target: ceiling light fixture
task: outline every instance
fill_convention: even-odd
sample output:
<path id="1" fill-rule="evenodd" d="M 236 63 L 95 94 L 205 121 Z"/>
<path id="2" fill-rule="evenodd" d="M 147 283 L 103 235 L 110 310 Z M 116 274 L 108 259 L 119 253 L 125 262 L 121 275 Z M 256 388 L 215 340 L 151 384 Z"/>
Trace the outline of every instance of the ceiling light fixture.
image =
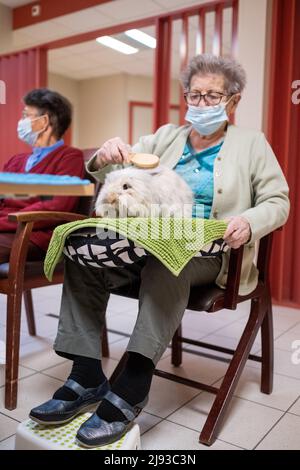
<path id="1" fill-rule="evenodd" d="M 133 29 L 125 31 L 125 34 L 131 38 L 151 48 L 156 48 L 156 39 L 153 37 L 137 29 Z"/>
<path id="2" fill-rule="evenodd" d="M 124 54 L 133 54 L 138 52 L 138 49 L 131 46 L 110 36 L 104 36 L 96 38 L 96 41 L 101 44 L 105 46 L 109 47 L 120 52 Z"/>

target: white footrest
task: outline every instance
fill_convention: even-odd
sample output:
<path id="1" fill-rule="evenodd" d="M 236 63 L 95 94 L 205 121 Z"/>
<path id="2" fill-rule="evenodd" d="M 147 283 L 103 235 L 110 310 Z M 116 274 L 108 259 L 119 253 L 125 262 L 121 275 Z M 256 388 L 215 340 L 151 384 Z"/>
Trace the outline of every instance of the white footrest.
<path id="1" fill-rule="evenodd" d="M 21 423 L 17 429 L 15 447 L 16 450 L 136 450 L 141 449 L 139 425 L 135 424 L 120 440 L 106 446 L 89 449 L 79 446 L 76 442 L 75 437 L 80 425 L 90 417 L 92 413 L 86 413 L 76 417 L 70 422 L 66 424 L 58 426 L 49 426 L 40 425 L 29 419 Z"/>

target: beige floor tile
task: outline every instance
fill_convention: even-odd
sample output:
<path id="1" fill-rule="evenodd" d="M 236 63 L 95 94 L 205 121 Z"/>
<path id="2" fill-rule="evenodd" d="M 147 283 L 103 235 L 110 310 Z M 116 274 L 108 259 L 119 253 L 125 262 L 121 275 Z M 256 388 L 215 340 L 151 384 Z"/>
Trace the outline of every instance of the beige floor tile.
<path id="1" fill-rule="evenodd" d="M 67 360 L 64 361 L 64 362 L 60 364 L 53 367 L 47 368 L 44 369 L 42 373 L 50 377 L 60 380 L 64 382 L 70 374 L 72 366 L 72 362 Z"/>
<path id="2" fill-rule="evenodd" d="M 19 423 L 13 419 L 10 418 L 6 415 L 9 413 L 4 414 L 0 413 L 0 441 L 1 441 L 13 435 L 16 431 L 17 427 Z"/>
<path id="3" fill-rule="evenodd" d="M 194 340 L 200 340 L 202 337 L 207 335 L 207 332 L 204 332 L 200 333 L 199 330 L 196 330 L 192 328 L 187 327 L 185 324 L 182 324 L 182 336 Z M 189 345 L 185 343 L 184 344 L 183 346 L 186 347 Z"/>
<path id="4" fill-rule="evenodd" d="M 283 414 L 283 412 L 238 398 L 233 398 L 230 407 L 224 420 L 223 425 L 219 433 L 218 438 L 234 445 L 247 449 L 252 449 L 276 422 Z M 169 417 L 168 420 L 183 425 L 200 432 L 205 422 L 214 399 L 213 395 L 204 392 Z"/>
<path id="5" fill-rule="evenodd" d="M 14 435 L 0 442 L 0 451 L 5 450 L 14 450 L 15 448 L 15 435 Z"/>
<path id="6" fill-rule="evenodd" d="M 19 421 L 22 421 L 28 418 L 28 414 L 31 409 L 32 408 L 50 399 L 55 391 L 62 385 L 61 381 L 42 374 L 35 374 L 35 375 L 22 379 L 18 384 L 18 397 L 17 408 L 11 411 L 4 409 L 4 388 L 0 388 L 0 412 L 12 417 Z"/>
<path id="7" fill-rule="evenodd" d="M 116 342 L 124 339 L 124 335 L 120 335 L 118 334 L 112 333 L 108 331 L 108 339 L 109 345 L 110 345 Z"/>
<path id="8" fill-rule="evenodd" d="M 226 371 L 227 365 L 226 363 L 193 354 L 184 351 L 182 358 L 182 362 L 181 366 L 177 367 L 172 366 L 170 362 L 169 358 L 161 360 L 159 364 L 159 368 L 165 371 L 170 372 L 173 374 L 192 379 L 196 381 L 205 382 L 203 383 L 211 384 L 219 379 L 224 375 Z"/>
<path id="9" fill-rule="evenodd" d="M 65 382 L 71 372 L 72 362 L 67 360 L 63 363 L 56 366 L 45 369 L 42 373 L 45 375 L 61 380 Z M 103 358 L 102 363 L 103 370 L 107 377 L 111 375 L 117 365 L 118 361 L 114 359 L 110 358 Z"/>
<path id="10" fill-rule="evenodd" d="M 294 378 L 300 380 L 300 364 L 293 363 L 292 357 L 293 351 L 288 351 L 280 349 L 275 348 L 274 353 L 274 372 L 278 374 Z M 255 362 L 249 361 L 248 364 L 251 367 L 256 368 L 260 368 L 260 364 Z"/>
<path id="11" fill-rule="evenodd" d="M 291 308 L 278 305 L 273 305 L 273 313 L 276 314 L 292 317 L 293 316 L 296 318 L 298 318 L 298 322 L 300 321 L 299 318 L 299 309 Z"/>
<path id="12" fill-rule="evenodd" d="M 283 417 L 269 433 L 261 442 L 257 447 L 258 450 L 300 450 L 300 417 L 298 416 L 287 413 Z"/>
<path id="13" fill-rule="evenodd" d="M 168 421 L 164 420 L 142 436 L 141 442 L 143 450 L 238 450 L 238 448 L 230 444 L 218 440 L 210 447 L 208 447 L 199 443 L 199 433 Z"/>
<path id="14" fill-rule="evenodd" d="M 107 318 L 107 328 L 111 330 L 115 333 L 120 333 L 131 334 L 133 330 L 136 321 L 135 317 L 131 315 L 127 315 L 124 313 L 125 314 L 111 315 L 113 316 L 108 315 Z"/>
<path id="15" fill-rule="evenodd" d="M 153 379 L 149 396 L 149 402 L 145 408 L 145 411 L 156 416 L 164 418 L 190 400 L 200 392 L 193 388 L 189 387 L 164 379 L 155 376 Z"/>
<path id="16" fill-rule="evenodd" d="M 20 339 L 20 344 L 25 344 L 32 341 L 34 338 L 27 333 L 29 332 L 25 332 L 21 330 Z M 2 325 L 0 327 L 0 341 L 6 342 L 6 327 Z"/>
<path id="17" fill-rule="evenodd" d="M 222 328 L 227 325 L 228 325 L 228 321 L 226 319 L 225 321 L 221 319 L 221 316 L 203 313 L 204 312 L 186 312 L 183 318 L 183 326 L 188 328 L 199 332 L 199 337 L 216 331 Z"/>
<path id="18" fill-rule="evenodd" d="M 27 344 L 22 347 L 20 353 L 20 365 L 33 369 L 37 371 L 41 371 L 45 369 L 59 364 L 65 361 L 65 359 L 57 355 L 53 350 L 52 343 L 53 345 L 53 340 L 49 338 L 45 338 L 37 337 L 34 341 Z"/>
<path id="19" fill-rule="evenodd" d="M 297 317 L 294 313 L 292 314 L 284 313 L 275 311 L 274 313 L 273 311 L 273 316 L 274 330 L 284 332 L 288 330 L 292 327 L 297 325 L 299 322 L 299 317 L 300 319 L 299 311 Z"/>
<path id="20" fill-rule="evenodd" d="M 111 358 L 103 358 L 102 360 L 102 364 L 103 370 L 107 378 L 111 378 L 110 377 L 114 371 L 118 364 L 118 361 L 110 357 Z"/>
<path id="21" fill-rule="evenodd" d="M 300 394 L 300 381 L 296 379 L 274 374 L 274 381 L 273 392 L 269 395 L 260 392 L 260 383 L 261 375 L 260 370 L 252 367 L 246 366 L 243 372 L 236 390 L 235 391 L 234 395 L 267 406 L 279 409 L 280 410 L 286 411 L 297 398 Z M 215 385 L 219 388 L 221 381 Z"/>
<path id="22" fill-rule="evenodd" d="M 246 325 L 247 319 L 245 316 L 244 318 L 224 327 L 223 329 L 219 329 L 217 332 L 218 335 L 226 336 L 238 339 L 239 340 L 240 339 Z M 274 326 L 274 338 L 277 338 L 281 333 L 282 335 L 282 330 L 277 330 Z M 256 340 L 258 340 L 260 336 L 260 333 L 258 333 Z"/>
<path id="23" fill-rule="evenodd" d="M 214 334 L 207 335 L 201 338 L 201 341 L 210 344 L 218 346 L 235 350 L 237 346 L 239 339 L 230 337 L 216 334 L 212 333 Z M 228 354 L 204 348 L 200 348 L 196 346 L 186 344 L 184 346 L 185 348 L 197 351 L 201 350 L 201 353 L 205 353 L 206 355 L 210 355 L 227 359 L 227 362 L 229 362 L 232 356 Z M 260 335 L 255 342 L 254 342 L 251 352 L 254 355 L 260 348 Z"/>
<path id="24" fill-rule="evenodd" d="M 42 337 L 50 337 L 57 333 L 58 323 L 58 319 L 53 317 L 50 317 L 45 314 L 43 315 L 37 316 L 35 320 L 36 326 L 37 336 Z M 35 339 L 35 337 L 31 337 L 31 341 Z"/>
<path id="25" fill-rule="evenodd" d="M 300 416 L 300 397 L 295 403 L 289 410 L 289 412 Z"/>
<path id="26" fill-rule="evenodd" d="M 290 331 L 290 332 L 292 331 L 299 335 L 300 335 L 300 323 L 297 323 Z M 300 317 L 300 312 L 298 309 L 298 314 Z"/>
<path id="27" fill-rule="evenodd" d="M 298 340 L 300 343 L 300 331 L 297 327 L 297 324 L 296 327 L 295 327 L 279 336 L 274 342 L 275 348 L 280 349 L 286 350 L 291 352 L 294 350 L 292 346 L 293 342 Z"/>
<path id="28" fill-rule="evenodd" d="M 21 315 L 21 325 L 20 330 L 25 336 L 28 335 L 28 329 L 26 315 L 25 310 L 26 309 L 22 308 Z M 0 304 L 0 313 L 1 311 L 0 320 L 0 324 L 4 329 L 6 326 L 6 305 Z"/>
<path id="29" fill-rule="evenodd" d="M 35 314 L 37 318 L 42 315 L 53 314 L 55 315 L 59 315 L 60 311 L 61 300 L 61 296 L 60 295 L 56 297 L 49 297 L 45 299 L 43 299 L 33 300 L 33 303 Z"/>
<path id="30" fill-rule="evenodd" d="M 111 294 L 109 299 L 108 308 L 110 310 L 111 310 L 120 314 L 128 312 L 132 312 L 136 314 L 137 314 L 138 305 L 138 301 L 137 300 Z"/>
<path id="31" fill-rule="evenodd" d="M 31 369 L 30 369 L 20 366 L 18 370 L 19 370 L 19 379 L 32 375 L 36 372 Z M 5 366 L 6 365 L 2 364 L 0 366 L 0 387 L 4 386 L 5 384 Z"/>
<path id="32" fill-rule="evenodd" d="M 156 416 L 150 414 L 144 411 L 142 411 L 135 421 L 139 426 L 140 428 L 140 434 L 142 435 L 150 429 L 159 423 L 159 422 L 163 419 Z"/>
<path id="33" fill-rule="evenodd" d="M 110 358 L 117 360 L 119 360 L 122 356 L 126 350 L 127 345 L 129 340 L 129 337 L 122 337 L 124 338 L 120 340 L 113 343 L 114 344 L 109 344 L 109 354 Z"/>

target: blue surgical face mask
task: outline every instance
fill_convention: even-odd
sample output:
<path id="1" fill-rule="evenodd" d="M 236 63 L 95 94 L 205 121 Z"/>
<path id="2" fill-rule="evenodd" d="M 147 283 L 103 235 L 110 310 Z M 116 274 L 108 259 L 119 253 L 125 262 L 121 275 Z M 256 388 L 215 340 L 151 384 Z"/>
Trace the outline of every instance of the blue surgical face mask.
<path id="1" fill-rule="evenodd" d="M 185 120 L 191 123 L 193 128 L 201 135 L 210 135 L 217 131 L 225 121 L 228 121 L 228 117 L 226 111 L 226 106 L 231 98 L 225 103 L 220 103 L 219 105 L 215 106 L 198 107 L 196 106 L 188 105 L 188 110 L 185 117 Z"/>
<path id="2" fill-rule="evenodd" d="M 32 128 L 32 121 L 39 119 L 44 116 L 40 116 L 34 119 L 30 119 L 29 117 L 19 120 L 17 130 L 18 135 L 19 139 L 27 143 L 31 146 L 34 146 L 37 140 L 39 135 L 44 130 L 38 131 L 33 131 Z"/>

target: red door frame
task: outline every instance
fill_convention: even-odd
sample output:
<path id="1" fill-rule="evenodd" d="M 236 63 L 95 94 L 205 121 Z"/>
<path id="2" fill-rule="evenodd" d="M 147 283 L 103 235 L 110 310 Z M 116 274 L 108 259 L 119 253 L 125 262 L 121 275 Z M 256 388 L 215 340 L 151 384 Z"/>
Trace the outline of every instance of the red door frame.
<path id="1" fill-rule="evenodd" d="M 272 294 L 275 302 L 282 304 L 299 308 L 300 304 L 300 250 L 298 241 L 300 237 L 300 190 L 299 186 L 300 172 L 299 156 L 300 152 L 300 104 L 292 103 L 292 85 L 293 81 L 300 78 L 300 58 L 299 54 L 300 34 L 300 0 L 290 0 L 288 9 L 285 0 L 273 0 L 272 5 L 271 43 L 269 61 L 269 82 L 267 86 L 269 93 L 266 120 L 266 133 L 289 183 L 290 191 L 291 210 L 289 220 L 282 232 L 276 233 L 271 264 L 271 276 Z"/>

